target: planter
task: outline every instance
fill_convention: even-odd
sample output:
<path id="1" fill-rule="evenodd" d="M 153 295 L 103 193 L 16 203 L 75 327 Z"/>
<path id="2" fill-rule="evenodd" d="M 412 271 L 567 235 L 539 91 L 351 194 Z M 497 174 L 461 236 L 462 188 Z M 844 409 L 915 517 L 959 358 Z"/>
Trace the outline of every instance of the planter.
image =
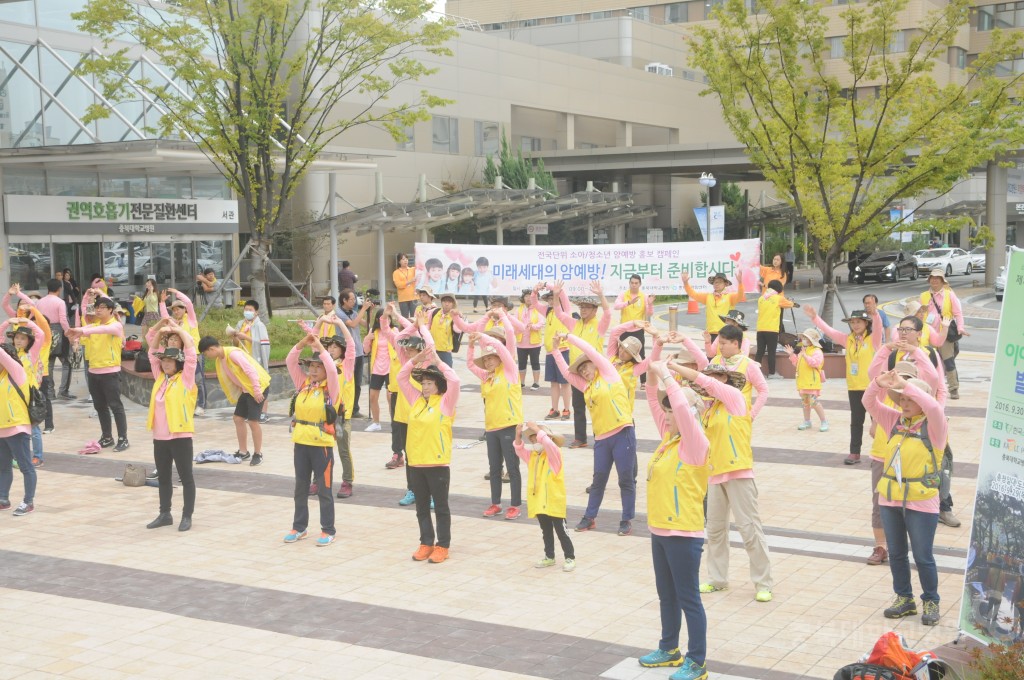
<path id="1" fill-rule="evenodd" d="M 140 373 L 135 371 L 133 362 L 123 362 L 120 377 L 120 384 L 122 396 L 136 403 L 148 407 L 153 386 L 155 381 L 151 373 Z M 272 362 L 270 367 L 271 383 L 270 398 L 275 399 L 290 399 L 295 391 L 286 366 L 283 362 Z M 206 393 L 206 409 L 226 408 L 231 406 L 221 388 L 215 371 L 205 373 Z"/>
<path id="2" fill-rule="evenodd" d="M 825 353 L 823 368 L 827 379 L 844 380 L 846 376 L 845 354 Z M 776 359 L 776 372 L 787 379 L 795 379 L 795 368 L 784 351 L 778 351 Z M 767 375 L 767 360 L 762 360 L 761 364 L 764 371 Z M 751 351 L 750 360 L 754 360 L 755 352 Z"/>

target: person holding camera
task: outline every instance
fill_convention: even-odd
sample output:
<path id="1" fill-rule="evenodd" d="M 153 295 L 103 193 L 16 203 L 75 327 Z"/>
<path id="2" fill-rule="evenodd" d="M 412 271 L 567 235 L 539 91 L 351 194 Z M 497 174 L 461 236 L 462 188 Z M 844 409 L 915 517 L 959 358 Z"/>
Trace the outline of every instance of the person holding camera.
<path id="1" fill-rule="evenodd" d="M 294 490 L 295 509 L 292 529 L 284 537 L 284 543 L 294 543 L 308 536 L 307 527 L 309 519 L 308 494 L 312 481 L 318 484 L 317 495 L 320 506 L 321 533 L 316 542 L 316 546 L 330 546 L 336 538 L 334 501 L 332 495 L 335 431 L 338 414 L 336 410 L 340 393 L 340 383 L 334 361 L 315 334 L 310 333 L 296 344 L 287 355 L 286 364 L 297 392 L 292 401 L 291 413 L 293 429 L 295 485 Z M 313 357 L 300 360 L 300 354 L 307 345 L 313 349 Z"/>
<path id="2" fill-rule="evenodd" d="M 344 289 L 339 294 L 340 304 L 335 308 L 334 313 L 345 324 L 352 336 L 356 353 L 355 365 L 353 374 L 354 390 L 352 409 L 352 419 L 364 417 L 359 408 L 364 360 L 364 352 L 361 337 L 361 329 L 367 314 L 376 305 L 373 300 L 366 298 L 360 308 L 356 309 L 356 295 L 354 289 Z"/>

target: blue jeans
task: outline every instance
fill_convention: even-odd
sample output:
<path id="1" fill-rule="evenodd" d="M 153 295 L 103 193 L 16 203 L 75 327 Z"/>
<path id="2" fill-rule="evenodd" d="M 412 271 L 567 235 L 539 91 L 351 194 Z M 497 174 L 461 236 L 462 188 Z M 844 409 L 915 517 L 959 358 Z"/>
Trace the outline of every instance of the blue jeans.
<path id="1" fill-rule="evenodd" d="M 685 615 L 688 639 L 685 656 L 698 664 L 705 663 L 707 643 L 706 639 L 707 621 L 699 591 L 699 572 L 704 539 L 696 537 L 663 536 L 651 535 L 652 554 L 656 585 L 660 606 L 662 634 L 658 649 L 669 651 L 678 648 L 682 619 Z"/>
<path id="2" fill-rule="evenodd" d="M 43 454 L 42 433 L 40 427 L 37 425 L 31 425 L 31 447 L 32 455 L 42 460 Z"/>
<path id="3" fill-rule="evenodd" d="M 205 408 L 206 402 L 205 367 L 205 359 L 203 355 L 199 353 L 195 375 L 195 381 L 197 388 L 197 408 Z"/>
<path id="4" fill-rule="evenodd" d="M 36 471 L 31 461 L 30 446 L 30 435 L 26 433 L 19 433 L 11 436 L 0 438 L 0 499 L 9 500 L 9 495 L 13 480 L 13 471 L 12 462 L 16 460 L 24 480 L 25 493 L 23 501 L 27 504 L 33 504 L 37 480 Z"/>
<path id="5" fill-rule="evenodd" d="M 437 354 L 440 360 L 446 364 L 449 368 L 453 367 L 453 361 L 452 352 L 448 351 L 438 351 Z"/>
<path id="6" fill-rule="evenodd" d="M 635 513 L 637 463 L 635 427 L 628 426 L 611 437 L 595 441 L 594 450 L 594 474 L 585 517 L 593 519 L 597 517 L 613 464 L 617 472 L 622 503 L 622 520 L 633 520 Z"/>
<path id="7" fill-rule="evenodd" d="M 889 551 L 888 558 L 893 581 L 893 590 L 897 595 L 914 598 L 908 551 L 908 536 L 921 584 L 923 601 L 939 602 L 937 569 L 933 553 L 933 543 L 938 520 L 938 514 L 887 506 L 881 506 L 880 511 Z"/>

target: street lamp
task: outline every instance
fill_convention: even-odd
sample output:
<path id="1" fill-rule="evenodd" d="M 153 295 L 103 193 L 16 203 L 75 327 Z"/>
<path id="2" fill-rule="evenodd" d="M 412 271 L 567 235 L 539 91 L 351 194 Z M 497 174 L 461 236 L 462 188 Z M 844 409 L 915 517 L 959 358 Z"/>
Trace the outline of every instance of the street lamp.
<path id="1" fill-rule="evenodd" d="M 718 182 L 712 173 L 702 172 L 699 182 L 706 190 L 705 213 L 707 235 L 705 236 L 706 240 L 710 240 L 710 191 Z"/>

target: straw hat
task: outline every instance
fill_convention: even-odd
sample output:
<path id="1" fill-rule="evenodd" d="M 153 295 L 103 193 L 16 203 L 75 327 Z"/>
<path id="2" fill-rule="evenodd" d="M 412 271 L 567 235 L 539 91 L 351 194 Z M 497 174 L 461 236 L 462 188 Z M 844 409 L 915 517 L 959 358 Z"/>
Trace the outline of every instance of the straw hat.
<path id="1" fill-rule="evenodd" d="M 804 338 L 812 345 L 819 348 L 821 347 L 821 333 L 815 328 L 810 328 L 797 334 L 798 338 Z"/>
<path id="2" fill-rule="evenodd" d="M 689 407 L 693 407 L 697 409 L 699 414 L 704 412 L 707 408 L 707 404 L 701 395 L 688 386 L 683 386 L 681 389 Z M 657 397 L 659 404 L 667 411 L 671 411 L 671 406 L 667 393 L 664 389 L 659 388 Z"/>
<path id="3" fill-rule="evenodd" d="M 484 361 L 487 357 L 495 356 L 500 358 L 500 354 L 495 347 L 487 345 L 484 345 L 481 350 L 480 355 L 474 358 L 474 362 L 480 369 L 486 369 Z"/>
<path id="4" fill-rule="evenodd" d="M 423 285 L 415 290 L 415 293 L 418 294 L 423 293 L 428 295 L 431 299 L 435 299 L 436 297 L 430 285 Z"/>
<path id="5" fill-rule="evenodd" d="M 910 301 L 906 303 L 904 311 L 906 316 L 916 316 L 922 307 L 920 301 L 915 299 Z"/>
<path id="6" fill-rule="evenodd" d="M 175 299 L 171 304 L 170 306 L 172 309 L 176 307 L 180 307 L 184 309 L 188 309 L 184 302 L 180 299 Z"/>
<path id="7" fill-rule="evenodd" d="M 483 334 L 493 338 L 505 344 L 506 339 L 504 327 L 500 325 L 496 325 L 482 332 Z"/>
<path id="8" fill-rule="evenodd" d="M 439 300 L 443 301 L 447 299 L 452 301 L 452 303 L 457 305 L 457 300 L 454 294 L 450 293 L 445 293 L 440 296 Z"/>
<path id="9" fill-rule="evenodd" d="M 918 370 L 915 363 L 907 361 L 900 361 L 895 364 L 894 369 L 900 377 L 909 378 L 918 378 Z"/>
<path id="10" fill-rule="evenodd" d="M 586 363 L 591 361 L 585 353 L 581 353 L 568 367 L 568 371 L 573 374 L 579 375 L 579 369 L 582 364 Z"/>
<path id="11" fill-rule="evenodd" d="M 682 365 L 689 365 L 691 364 L 696 365 L 696 360 L 690 352 L 686 349 L 682 349 L 668 358 Z"/>
<path id="12" fill-rule="evenodd" d="M 942 279 L 944 283 L 948 283 L 948 280 L 946 279 L 945 272 L 943 269 L 936 268 L 931 270 L 928 275 L 929 279 L 933 277 L 938 277 Z"/>
<path id="13" fill-rule="evenodd" d="M 560 447 L 564 445 L 565 439 L 563 436 L 552 432 L 546 425 L 538 425 L 539 430 L 535 430 L 524 424 L 522 434 L 524 438 L 532 436 L 537 436 L 540 432 L 544 432 L 556 445 Z"/>
<path id="14" fill-rule="evenodd" d="M 640 352 L 642 348 L 642 344 L 640 340 L 633 336 L 631 336 L 624 339 L 620 340 L 618 344 L 619 348 L 624 350 L 637 362 L 641 362 Z"/>
<path id="15" fill-rule="evenodd" d="M 911 378 L 906 380 L 907 385 L 912 385 L 930 396 L 934 396 L 934 391 L 928 383 L 919 378 Z M 895 395 L 897 397 L 902 394 L 904 390 L 901 388 L 891 388 L 889 391 L 890 396 Z M 897 400 L 894 396 L 893 401 Z"/>

